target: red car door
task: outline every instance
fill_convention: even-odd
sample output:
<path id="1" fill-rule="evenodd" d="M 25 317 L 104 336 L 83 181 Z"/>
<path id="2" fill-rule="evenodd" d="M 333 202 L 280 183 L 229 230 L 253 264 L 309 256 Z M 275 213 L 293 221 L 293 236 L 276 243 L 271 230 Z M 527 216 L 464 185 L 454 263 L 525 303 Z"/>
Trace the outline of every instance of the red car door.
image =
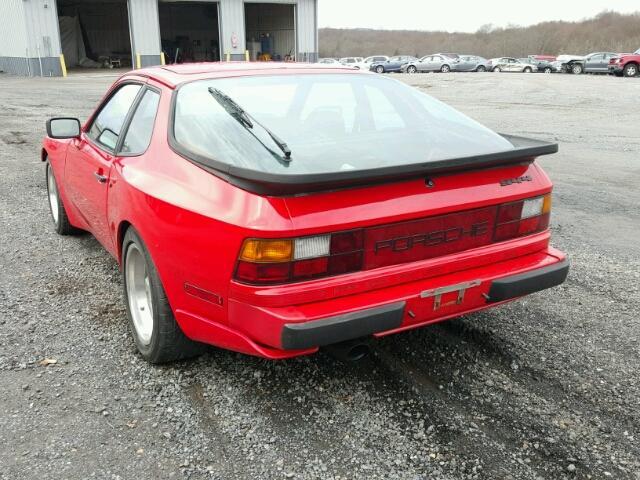
<path id="1" fill-rule="evenodd" d="M 65 166 L 65 183 L 69 197 L 85 220 L 94 236 L 111 252 L 114 248 L 112 235 L 110 233 L 107 218 L 107 201 L 110 171 L 115 157 L 114 153 L 127 117 L 143 85 L 130 83 L 123 85 L 114 91 L 99 108 L 97 113 L 82 133 L 80 139 L 73 140 L 68 150 Z"/>

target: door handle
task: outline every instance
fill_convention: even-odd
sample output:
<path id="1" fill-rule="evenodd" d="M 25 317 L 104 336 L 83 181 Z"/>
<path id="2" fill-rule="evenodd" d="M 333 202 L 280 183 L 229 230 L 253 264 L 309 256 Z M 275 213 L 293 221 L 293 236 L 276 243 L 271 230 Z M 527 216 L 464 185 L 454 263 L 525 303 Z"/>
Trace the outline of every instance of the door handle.
<path id="1" fill-rule="evenodd" d="M 107 181 L 107 176 L 101 174 L 97 172 L 94 172 L 94 175 L 98 182 L 102 183 L 106 183 Z"/>

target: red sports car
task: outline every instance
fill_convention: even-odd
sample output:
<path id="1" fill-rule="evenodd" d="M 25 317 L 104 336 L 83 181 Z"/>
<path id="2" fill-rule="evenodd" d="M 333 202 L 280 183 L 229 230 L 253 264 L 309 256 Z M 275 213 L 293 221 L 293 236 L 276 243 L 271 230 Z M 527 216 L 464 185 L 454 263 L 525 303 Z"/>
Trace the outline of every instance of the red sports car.
<path id="1" fill-rule="evenodd" d="M 221 63 L 156 67 L 130 72 L 117 80 L 83 127 L 74 117 L 49 119 L 42 150 L 52 216 L 58 234 L 89 230 L 121 265 L 127 310 L 137 348 L 148 362 L 164 362 L 197 354 L 203 343 L 271 359 L 305 355 L 330 346 L 350 359 L 366 353 L 365 340 L 415 328 L 493 306 L 564 282 L 569 268 L 564 254 L 548 245 L 552 184 L 534 158 L 558 151 L 555 144 L 496 133 L 416 89 L 390 78 L 343 67 L 296 64 Z"/>

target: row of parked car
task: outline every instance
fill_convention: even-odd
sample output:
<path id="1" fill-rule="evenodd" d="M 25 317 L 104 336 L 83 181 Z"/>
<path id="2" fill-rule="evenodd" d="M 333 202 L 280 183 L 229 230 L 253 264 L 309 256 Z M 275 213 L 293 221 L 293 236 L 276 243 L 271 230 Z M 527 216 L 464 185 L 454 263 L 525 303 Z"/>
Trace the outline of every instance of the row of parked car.
<path id="1" fill-rule="evenodd" d="M 317 63 L 326 64 L 339 64 L 380 73 L 402 72 L 407 73 L 430 72 L 479 72 L 564 73 L 580 74 L 585 73 L 608 73 L 620 76 L 632 77 L 640 75 L 640 49 L 632 54 L 623 54 L 611 52 L 595 52 L 584 56 L 570 55 L 551 56 L 547 55 L 530 55 L 526 58 L 500 57 L 488 59 L 475 55 L 465 55 L 453 53 L 437 53 L 418 58 L 407 55 L 398 55 L 390 57 L 382 55 L 375 55 L 368 57 L 346 57 L 339 59 L 323 58 Z"/>

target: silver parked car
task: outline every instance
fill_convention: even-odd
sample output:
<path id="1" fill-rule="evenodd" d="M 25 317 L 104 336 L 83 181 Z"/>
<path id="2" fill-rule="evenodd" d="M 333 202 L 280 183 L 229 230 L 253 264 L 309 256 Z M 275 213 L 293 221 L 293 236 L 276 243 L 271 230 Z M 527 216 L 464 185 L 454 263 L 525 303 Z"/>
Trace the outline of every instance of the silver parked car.
<path id="1" fill-rule="evenodd" d="M 401 70 L 406 73 L 429 72 L 438 72 L 447 73 L 453 70 L 451 66 L 456 60 L 450 57 L 439 54 L 431 54 L 403 65 Z"/>
<path id="2" fill-rule="evenodd" d="M 451 70 L 457 72 L 484 72 L 489 69 L 488 60 L 482 57 L 473 55 L 461 55 L 451 63 Z"/>
<path id="3" fill-rule="evenodd" d="M 509 57 L 502 57 L 489 60 L 490 66 L 491 71 L 496 72 L 516 72 L 531 73 L 537 71 L 537 66 L 533 65 L 529 63 L 522 62 L 515 58 Z"/>

